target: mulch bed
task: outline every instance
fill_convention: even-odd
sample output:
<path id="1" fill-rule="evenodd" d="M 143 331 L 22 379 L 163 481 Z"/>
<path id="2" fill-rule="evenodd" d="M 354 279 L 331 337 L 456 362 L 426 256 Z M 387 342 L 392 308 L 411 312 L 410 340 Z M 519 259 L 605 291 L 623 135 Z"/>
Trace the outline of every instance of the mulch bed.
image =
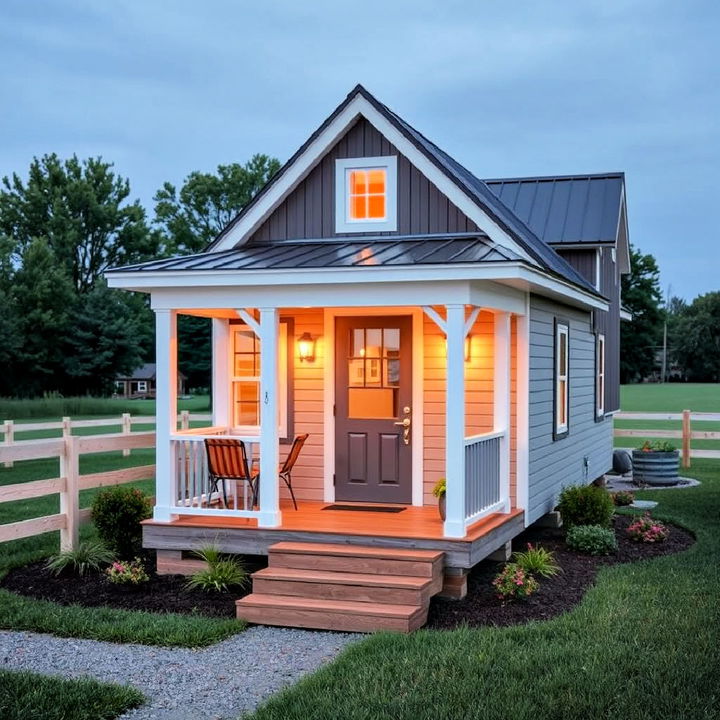
<path id="1" fill-rule="evenodd" d="M 12 570 L 0 583 L 1 587 L 17 594 L 54 602 L 63 605 L 80 605 L 86 607 L 109 607 L 127 610 L 138 610 L 156 613 L 170 613 L 193 614 L 222 618 L 235 618 L 235 601 L 250 592 L 250 587 L 221 593 L 185 589 L 186 577 L 177 575 L 157 575 L 152 571 L 155 567 L 155 553 L 148 550 L 143 557 L 150 580 L 136 587 L 110 583 L 102 573 L 93 573 L 80 578 L 72 575 L 53 575 L 42 561 Z M 247 558 L 243 564 L 248 572 L 253 572 L 266 564 L 266 558 Z"/>
<path id="2" fill-rule="evenodd" d="M 563 529 L 530 528 L 513 541 L 513 548 L 525 548 L 527 543 L 539 544 L 555 553 L 555 560 L 562 571 L 552 578 L 540 578 L 540 589 L 526 600 L 503 603 L 497 596 L 491 583 L 504 564 L 485 560 L 474 568 L 468 578 L 468 595 L 462 601 L 432 598 L 427 628 L 452 629 L 461 625 L 474 626 L 505 626 L 524 623 L 533 620 L 547 620 L 570 610 L 577 605 L 594 582 L 599 569 L 606 566 L 635 561 L 681 552 L 696 542 L 693 535 L 681 528 L 671 525 L 668 540 L 658 544 L 635 543 L 627 538 L 625 530 L 633 519 L 627 516 L 614 516 L 614 526 L 619 546 L 616 554 L 598 557 L 579 554 L 566 548 Z"/>

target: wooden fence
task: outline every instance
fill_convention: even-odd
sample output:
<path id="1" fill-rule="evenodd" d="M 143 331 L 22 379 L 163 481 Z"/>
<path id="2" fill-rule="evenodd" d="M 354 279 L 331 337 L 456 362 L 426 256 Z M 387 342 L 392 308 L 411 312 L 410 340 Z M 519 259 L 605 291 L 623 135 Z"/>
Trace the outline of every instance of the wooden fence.
<path id="1" fill-rule="evenodd" d="M 34 431 L 61 430 L 64 438 L 71 436 L 73 429 L 115 426 L 121 426 L 121 434 L 128 435 L 132 432 L 132 426 L 139 424 L 154 425 L 157 419 L 153 416 L 134 416 L 129 413 L 123 413 L 120 417 L 83 420 L 73 420 L 69 417 L 63 417 L 61 421 L 43 422 L 17 423 L 13 420 L 5 420 L 0 427 L 0 433 L 4 435 L 3 445 L 7 447 L 16 444 L 15 434 Z M 191 414 L 186 410 L 178 414 L 178 422 L 183 430 L 189 429 L 191 421 L 211 421 L 212 416 L 208 414 Z M 13 467 L 13 460 L 4 461 L 4 466 L 9 468 Z M 127 448 L 122 451 L 124 456 L 130 455 L 131 449 Z"/>
<path id="2" fill-rule="evenodd" d="M 720 450 L 693 450 L 691 446 L 693 440 L 720 440 L 720 432 L 702 431 L 693 431 L 692 426 L 692 421 L 706 422 L 711 421 L 720 422 L 720 413 L 699 413 L 685 410 L 681 413 L 660 413 L 620 412 L 615 414 L 614 418 L 620 420 L 677 421 L 682 421 L 682 430 L 654 429 L 628 429 L 614 428 L 614 437 L 629 437 L 663 439 L 681 439 L 681 450 L 682 466 L 686 468 L 690 467 L 692 457 L 696 457 L 720 459 Z"/>
<path id="3" fill-rule="evenodd" d="M 60 493 L 60 512 L 56 514 L 0 525 L 0 542 L 24 538 L 59 529 L 61 550 L 77 548 L 80 524 L 89 521 L 90 509 L 79 509 L 79 494 L 81 490 L 122 484 L 155 477 L 155 464 L 82 475 L 79 470 L 79 457 L 84 454 L 155 447 L 155 432 L 140 432 L 130 434 L 123 433 L 91 436 L 76 436 L 68 435 L 62 438 L 24 441 L 0 447 L 0 462 L 9 462 L 59 457 L 59 477 L 4 486 L 0 486 L 0 503 L 33 498 Z"/>

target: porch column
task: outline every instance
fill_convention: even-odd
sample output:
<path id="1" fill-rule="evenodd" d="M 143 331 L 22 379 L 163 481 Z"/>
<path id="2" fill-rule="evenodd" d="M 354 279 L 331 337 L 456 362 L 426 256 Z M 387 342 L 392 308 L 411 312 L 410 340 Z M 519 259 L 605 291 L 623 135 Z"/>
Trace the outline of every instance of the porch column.
<path id="1" fill-rule="evenodd" d="M 229 359 L 230 355 L 229 348 L 229 338 L 230 334 L 228 320 L 220 318 L 212 318 L 212 371 L 211 386 L 212 396 L 212 425 L 228 427 L 231 423 L 229 408 L 230 396 L 229 380 L 230 374 Z"/>
<path id="2" fill-rule="evenodd" d="M 279 486 L 278 482 L 279 446 L 278 411 L 278 348 L 279 325 L 277 308 L 260 308 L 259 336 L 260 340 L 260 473 L 259 502 L 260 512 L 257 523 L 261 527 L 278 527 L 281 523 L 281 513 L 279 507 Z"/>
<path id="3" fill-rule="evenodd" d="M 155 520 L 169 521 L 173 518 L 170 509 L 175 504 L 177 467 L 175 462 L 174 449 L 170 436 L 176 432 L 177 426 L 177 322 L 175 310 L 157 309 L 155 313 L 156 319 L 156 502 L 153 516 Z"/>
<path id="4" fill-rule="evenodd" d="M 500 444 L 499 468 L 500 474 L 500 497 L 505 503 L 504 512 L 510 512 L 510 453 L 511 409 L 511 321 L 510 314 L 506 312 L 496 312 L 495 317 L 494 358 L 494 432 L 505 432 L 504 437 Z"/>
<path id="5" fill-rule="evenodd" d="M 444 524 L 444 536 L 460 538 L 465 536 L 465 392 L 464 365 L 465 321 L 465 305 L 446 305 L 447 358 L 446 373 L 446 441 L 445 445 L 446 485 L 446 520 Z"/>

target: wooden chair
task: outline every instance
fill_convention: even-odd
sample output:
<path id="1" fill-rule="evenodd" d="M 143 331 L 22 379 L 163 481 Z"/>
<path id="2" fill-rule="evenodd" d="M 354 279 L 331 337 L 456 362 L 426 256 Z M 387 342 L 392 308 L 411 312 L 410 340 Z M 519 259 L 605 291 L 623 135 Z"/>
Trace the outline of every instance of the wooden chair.
<path id="1" fill-rule="evenodd" d="M 235 439 L 218 437 L 218 438 L 205 438 L 205 445 L 207 457 L 210 493 L 218 491 L 218 485 L 222 481 L 222 494 L 225 507 L 228 508 L 225 480 L 245 481 L 249 484 L 252 496 L 251 508 L 257 504 L 258 473 L 251 471 L 244 442 Z"/>
<path id="2" fill-rule="evenodd" d="M 292 486 L 292 480 L 291 473 L 304 444 L 308 437 L 307 433 L 295 437 L 292 447 L 279 471 L 279 477 L 283 479 L 291 495 L 295 511 L 297 506 Z"/>

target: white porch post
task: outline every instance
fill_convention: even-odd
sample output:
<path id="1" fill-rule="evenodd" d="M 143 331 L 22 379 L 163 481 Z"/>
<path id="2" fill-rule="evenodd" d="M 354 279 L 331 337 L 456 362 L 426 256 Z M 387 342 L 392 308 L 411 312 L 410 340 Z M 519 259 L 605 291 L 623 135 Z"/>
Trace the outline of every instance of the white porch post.
<path id="1" fill-rule="evenodd" d="M 156 502 L 153 516 L 155 520 L 169 521 L 173 518 L 169 507 L 175 505 L 177 468 L 175 463 L 174 450 L 170 436 L 177 428 L 177 327 L 175 310 L 157 309 L 155 311 L 156 319 Z"/>
<path id="2" fill-rule="evenodd" d="M 446 437 L 445 454 L 446 476 L 446 520 L 444 524 L 444 536 L 460 538 L 465 536 L 465 388 L 464 370 L 465 312 L 465 305 L 447 305 L 446 331 L 447 335 L 446 398 Z"/>
<path id="3" fill-rule="evenodd" d="M 229 358 L 230 325 L 226 319 L 212 318 L 212 426 L 222 426 L 227 427 L 231 424 L 229 408 L 230 393 L 229 382 L 230 373 Z"/>
<path id="4" fill-rule="evenodd" d="M 494 431 L 505 433 L 500 445 L 499 469 L 500 473 L 500 497 L 505 503 L 504 512 L 510 512 L 510 447 L 511 403 L 511 323 L 510 314 L 506 312 L 497 312 L 495 316 L 494 369 Z"/>
<path id="5" fill-rule="evenodd" d="M 278 527 L 281 523 L 281 513 L 279 507 L 278 463 L 279 458 L 278 399 L 278 346 L 279 326 L 277 308 L 260 308 L 259 336 L 260 340 L 260 476 L 258 525 L 262 527 Z"/>

